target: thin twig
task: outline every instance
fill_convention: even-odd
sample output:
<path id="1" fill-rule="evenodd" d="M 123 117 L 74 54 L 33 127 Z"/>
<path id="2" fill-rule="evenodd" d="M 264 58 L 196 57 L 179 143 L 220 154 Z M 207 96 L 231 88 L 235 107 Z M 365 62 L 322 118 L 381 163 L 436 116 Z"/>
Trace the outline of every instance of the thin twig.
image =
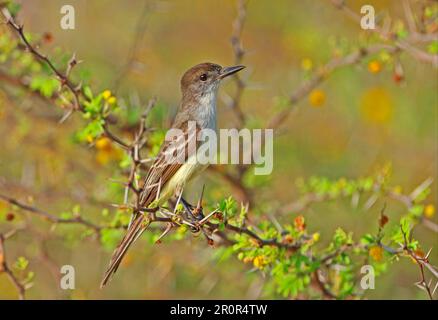
<path id="1" fill-rule="evenodd" d="M 40 209 L 23 203 L 11 197 L 1 194 L 0 195 L 0 199 L 1 199 L 26 211 L 38 215 L 44 219 L 55 223 L 80 224 L 92 229 L 98 234 L 103 227 L 97 225 L 85 219 L 79 215 L 72 218 L 61 218 L 57 216 Z"/>
<path id="2" fill-rule="evenodd" d="M 4 243 L 7 238 L 4 234 L 0 234 L 0 272 L 5 272 L 13 285 L 16 289 L 20 300 L 24 300 L 25 298 L 25 292 L 26 288 L 25 287 L 14 274 L 12 270 L 10 268 L 7 262 L 6 252 Z"/>

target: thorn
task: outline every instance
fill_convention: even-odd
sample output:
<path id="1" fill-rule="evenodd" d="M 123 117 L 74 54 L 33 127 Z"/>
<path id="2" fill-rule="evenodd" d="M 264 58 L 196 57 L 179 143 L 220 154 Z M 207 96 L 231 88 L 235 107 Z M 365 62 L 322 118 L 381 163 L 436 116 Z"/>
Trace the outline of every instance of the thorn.
<path id="1" fill-rule="evenodd" d="M 201 225 L 205 223 L 210 217 L 216 213 L 219 209 L 216 209 L 210 213 L 198 222 L 199 225 Z"/>
<path id="2" fill-rule="evenodd" d="M 410 193 L 409 198 L 413 200 L 417 198 L 421 193 L 431 185 L 434 179 L 431 177 L 429 177 L 413 190 L 411 194 Z"/>
<path id="3" fill-rule="evenodd" d="M 268 217 L 274 225 L 277 230 L 281 235 L 283 231 L 283 229 L 278 221 L 272 214 L 268 213 Z"/>
<path id="4" fill-rule="evenodd" d="M 203 185 L 200 197 L 197 204 L 197 208 L 198 210 L 202 208 L 202 202 L 204 194 L 205 186 L 205 184 L 203 184 Z"/>
<path id="5" fill-rule="evenodd" d="M 62 117 L 59 121 L 59 124 L 62 124 L 63 123 L 72 115 L 73 111 L 72 109 L 69 109 Z"/>
<path id="6" fill-rule="evenodd" d="M 181 201 L 182 196 L 183 192 L 183 189 L 182 189 L 175 205 L 174 209 L 173 214 L 175 214 L 180 201 Z"/>
<path id="7" fill-rule="evenodd" d="M 416 286 L 420 289 L 422 290 L 426 290 L 425 289 L 424 285 L 422 281 L 418 281 L 420 282 L 416 282 L 415 285 Z"/>
<path id="8" fill-rule="evenodd" d="M 191 211 L 192 209 L 193 208 L 191 204 L 188 203 L 185 199 L 181 197 L 181 201 L 183 204 L 183 205 L 187 211 L 191 214 L 193 213 Z"/>
<path id="9" fill-rule="evenodd" d="M 195 228 L 197 227 L 193 224 L 187 221 L 184 220 L 180 221 L 184 224 L 185 224 L 193 228 Z"/>
<path id="10" fill-rule="evenodd" d="M 432 250 L 432 248 L 430 248 L 426 255 L 425 254 L 424 260 L 426 260 L 427 261 Z"/>
<path id="11" fill-rule="evenodd" d="M 82 88 L 82 84 L 83 84 L 81 80 L 79 83 L 74 89 L 76 92 L 80 92 Z"/>
<path id="12" fill-rule="evenodd" d="M 72 55 L 71 59 L 69 60 L 68 64 L 72 67 L 77 64 L 76 56 L 76 52 L 75 51 Z"/>
<path id="13" fill-rule="evenodd" d="M 434 295 L 438 287 L 438 280 L 432 292 L 432 295 Z"/>
<path id="14" fill-rule="evenodd" d="M 140 163 L 144 164 L 145 163 L 151 162 L 155 159 L 142 159 L 141 158 Z"/>
<path id="15" fill-rule="evenodd" d="M 158 238 L 155 242 L 155 244 L 159 244 L 161 243 L 161 239 L 166 235 L 169 233 L 172 228 L 173 227 L 171 223 L 167 223 L 166 229 L 163 232 Z"/>

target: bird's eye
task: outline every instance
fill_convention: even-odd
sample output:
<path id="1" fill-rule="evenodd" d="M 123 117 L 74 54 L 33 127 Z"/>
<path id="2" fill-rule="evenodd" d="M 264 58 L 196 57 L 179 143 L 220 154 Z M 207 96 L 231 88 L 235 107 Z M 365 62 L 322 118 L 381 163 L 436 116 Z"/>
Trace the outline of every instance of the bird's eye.
<path id="1" fill-rule="evenodd" d="M 200 78 L 201 81 L 206 81 L 207 79 L 207 73 L 206 75 L 205 73 L 201 75 Z"/>

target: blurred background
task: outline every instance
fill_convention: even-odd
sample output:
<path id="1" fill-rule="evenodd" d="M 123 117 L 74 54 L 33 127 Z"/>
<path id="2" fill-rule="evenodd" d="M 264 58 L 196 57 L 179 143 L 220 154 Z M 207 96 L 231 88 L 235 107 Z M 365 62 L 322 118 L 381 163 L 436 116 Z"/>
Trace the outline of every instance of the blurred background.
<path id="1" fill-rule="evenodd" d="M 256 191 L 257 201 L 270 203 L 267 207 L 290 203 L 298 196 L 295 179 L 316 176 L 355 178 L 371 174 L 387 163 L 392 163 L 392 183 L 409 193 L 425 179 L 437 176 L 437 70 L 402 53 L 398 58 L 403 70 L 403 80 L 394 78 L 394 66 L 378 55 L 353 66 L 340 69 L 319 87 L 318 97 L 301 99 L 296 110 L 281 127 L 281 134 L 275 138 L 274 171 Z M 66 1 L 21 1 L 22 9 L 18 17 L 28 31 L 34 33 L 50 33 L 50 38 L 44 49 L 45 53 L 58 48 L 75 53 L 82 62 L 74 72 L 89 78 L 94 88 L 116 90 L 120 99 L 145 101 L 155 95 L 159 102 L 154 114 L 156 126 L 165 128 L 174 114 L 180 98 L 179 80 L 185 70 L 198 63 L 208 61 L 231 66 L 234 60 L 230 39 L 237 10 L 236 1 L 148 1 L 145 9 L 145 1 L 71 1 L 76 13 L 76 30 L 60 29 L 60 9 Z M 222 263 L 214 249 L 207 246 L 204 239 L 190 237 L 181 241 L 164 242 L 157 246 L 144 241 L 134 246 L 111 285 L 100 291 L 98 285 L 112 250 L 88 239 L 81 241 L 80 227 L 67 225 L 52 228 L 41 220 L 35 227 L 35 234 L 19 234 L 8 242 L 10 258 L 26 254 L 36 277 L 27 297 L 38 299 L 69 298 L 79 299 L 132 298 L 138 299 L 225 298 L 276 298 L 264 285 L 265 277 L 233 258 Z M 63 124 L 57 123 L 62 112 L 32 99 L 10 99 L 0 85 L 0 191 L 15 195 L 53 213 L 63 213 L 80 204 L 82 214 L 92 219 L 120 197 L 120 188 L 108 180 L 117 176 L 117 152 L 100 153 L 78 144 L 72 138 L 82 120 L 76 117 Z M 242 40 L 247 53 L 242 62 L 247 68 L 242 76 L 248 84 L 240 104 L 255 128 L 274 113 L 285 98 L 307 78 L 311 71 L 327 62 L 337 53 L 347 53 L 370 40 L 357 25 L 328 1 L 279 1 L 249 1 Z M 329 238 L 338 225 L 357 234 L 375 231 L 380 205 L 367 212 L 352 208 L 348 200 L 317 204 L 302 212 L 311 230 L 320 231 L 321 239 Z M 418 268 L 405 258 L 376 280 L 376 289 L 366 293 L 367 298 L 411 299 L 424 298 L 424 294 L 412 284 L 418 280 Z M 347 1 L 358 14 L 362 5 L 371 3 L 378 12 L 388 13 L 396 21 L 404 17 L 399 0 Z M 219 128 L 235 127 L 235 117 L 226 102 L 236 88 L 232 80 L 221 88 L 219 107 Z M 213 202 L 230 195 L 230 190 L 213 172 L 206 172 L 200 180 L 206 184 L 209 201 Z M 66 263 L 76 267 L 76 289 L 68 292 L 58 289 L 57 269 Z M 415 231 L 415 236 L 427 249 L 438 244 L 437 235 L 420 226 Z M 0 298 L 15 298 L 16 294 L 5 275 L 0 275 Z M 389 202 L 387 210 L 390 219 L 396 219 L 405 209 L 399 204 Z M 427 203 L 437 204 L 437 191 L 435 181 Z M 58 242 L 59 230 L 68 232 L 68 238 Z M 199 183 L 189 193 L 194 197 L 199 193 Z M 438 261 L 437 250 L 431 254 L 431 261 Z"/>

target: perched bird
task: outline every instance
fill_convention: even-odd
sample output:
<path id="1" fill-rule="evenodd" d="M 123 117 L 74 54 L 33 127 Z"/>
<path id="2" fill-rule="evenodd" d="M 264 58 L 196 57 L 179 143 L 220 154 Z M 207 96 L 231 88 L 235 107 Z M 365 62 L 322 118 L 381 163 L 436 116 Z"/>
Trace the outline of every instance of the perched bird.
<path id="1" fill-rule="evenodd" d="M 157 156 L 146 177 L 140 195 L 140 208 L 147 208 L 152 205 L 158 207 L 170 198 L 177 190 L 181 190 L 185 183 L 208 166 L 195 161 L 190 157 L 196 157 L 196 150 L 190 150 L 189 143 L 195 141 L 197 147 L 200 143 L 198 137 L 202 129 L 211 129 L 216 130 L 216 124 L 217 118 L 216 114 L 217 94 L 219 85 L 224 78 L 242 70 L 244 66 L 223 67 L 212 63 L 201 63 L 191 68 L 185 72 L 181 80 L 182 99 L 171 129 L 179 129 L 183 133 L 182 138 L 175 141 L 164 141 Z M 112 255 L 109 266 L 102 280 L 101 287 L 105 285 L 116 271 L 128 249 L 149 225 L 149 219 L 141 212 L 134 212 L 126 234 Z M 170 161 L 168 155 L 183 147 L 183 162 L 175 158 Z M 195 123 L 194 135 L 189 129 L 189 123 Z"/>

